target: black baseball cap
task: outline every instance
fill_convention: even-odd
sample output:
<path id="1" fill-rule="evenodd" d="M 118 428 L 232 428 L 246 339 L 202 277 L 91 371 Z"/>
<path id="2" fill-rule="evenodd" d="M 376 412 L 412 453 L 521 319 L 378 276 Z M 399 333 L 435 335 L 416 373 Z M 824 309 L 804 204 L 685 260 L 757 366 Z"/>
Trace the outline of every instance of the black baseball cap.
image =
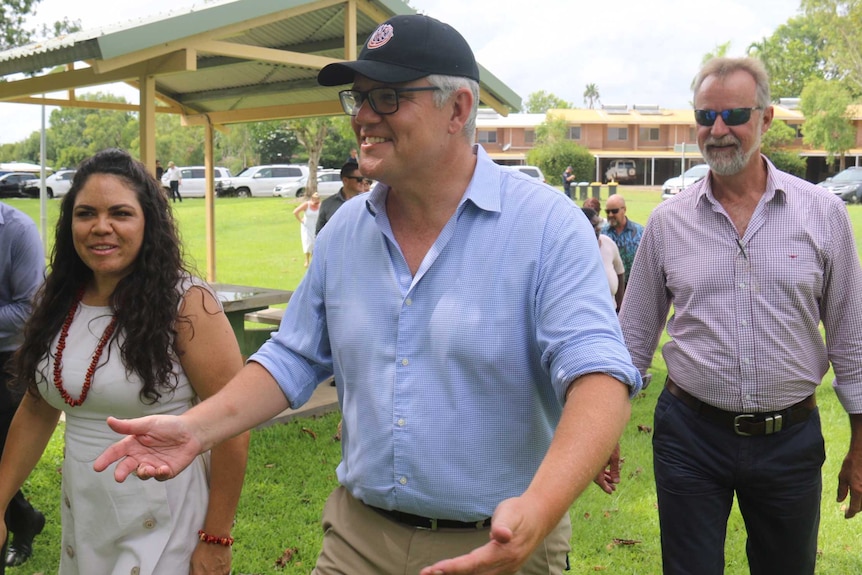
<path id="1" fill-rule="evenodd" d="M 414 14 L 392 17 L 377 28 L 367 40 L 356 61 L 330 64 L 321 69 L 318 75 L 318 83 L 324 86 L 337 86 L 351 83 L 357 73 L 375 81 L 386 83 L 400 83 L 412 81 L 434 74 L 465 77 L 479 82 L 479 70 L 472 51 L 465 39 L 451 26 L 424 15 Z"/>

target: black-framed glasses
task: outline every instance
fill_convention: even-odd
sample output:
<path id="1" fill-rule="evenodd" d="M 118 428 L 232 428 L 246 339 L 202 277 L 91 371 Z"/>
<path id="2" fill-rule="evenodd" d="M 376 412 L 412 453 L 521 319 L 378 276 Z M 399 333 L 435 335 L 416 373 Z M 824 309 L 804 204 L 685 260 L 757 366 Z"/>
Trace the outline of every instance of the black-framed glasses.
<path id="1" fill-rule="evenodd" d="M 754 107 L 744 107 L 728 109 L 720 111 L 704 109 L 698 109 L 694 110 L 695 118 L 697 124 L 705 127 L 713 126 L 718 116 L 721 116 L 724 124 L 728 126 L 736 126 L 744 124 L 748 122 L 751 116 L 751 112 L 755 110 L 762 110 L 763 107 L 756 106 Z"/>
<path id="2" fill-rule="evenodd" d="M 421 87 L 413 87 L 399 88 L 385 87 L 375 88 L 368 91 L 350 90 L 344 90 L 339 92 L 340 101 L 345 113 L 351 116 L 356 116 L 362 104 L 367 100 L 372 110 L 379 115 L 388 115 L 396 113 L 399 108 L 399 96 L 403 93 L 441 90 L 435 86 L 423 86 Z"/>
<path id="3" fill-rule="evenodd" d="M 623 208 L 618 208 L 614 209 L 606 209 L 606 214 L 611 215 L 615 215 Z"/>
<path id="4" fill-rule="evenodd" d="M 344 176 L 345 179 L 355 180 L 357 182 L 361 184 L 371 181 L 361 176 Z"/>

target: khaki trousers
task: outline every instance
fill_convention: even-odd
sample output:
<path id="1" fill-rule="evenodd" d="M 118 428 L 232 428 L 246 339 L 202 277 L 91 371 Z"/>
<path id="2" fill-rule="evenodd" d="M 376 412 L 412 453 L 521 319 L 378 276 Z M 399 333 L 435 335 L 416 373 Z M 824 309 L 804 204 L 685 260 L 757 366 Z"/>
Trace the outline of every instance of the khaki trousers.
<path id="1" fill-rule="evenodd" d="M 385 517 L 351 496 L 344 487 L 338 487 L 329 497 L 325 505 L 322 523 L 324 534 L 322 550 L 312 575 L 415 575 L 423 568 L 440 560 L 463 555 L 489 542 L 489 528 L 473 530 L 445 529 L 434 531 L 419 529 L 404 525 Z M 551 532 L 519 571 L 517 575 L 560 575 L 565 567 L 571 533 L 570 519 L 567 513 L 557 527 Z"/>

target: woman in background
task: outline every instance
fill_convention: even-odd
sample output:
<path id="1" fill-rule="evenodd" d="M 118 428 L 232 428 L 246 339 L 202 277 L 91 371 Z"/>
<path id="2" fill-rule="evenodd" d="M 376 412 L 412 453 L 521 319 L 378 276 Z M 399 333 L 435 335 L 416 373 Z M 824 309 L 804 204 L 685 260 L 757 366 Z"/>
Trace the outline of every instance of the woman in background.
<path id="1" fill-rule="evenodd" d="M 48 276 L 25 329 L 25 341 L 12 360 L 18 387 L 28 390 L 13 420 L 7 447 L 0 462 L 0 506 L 3 510 L 37 463 L 64 411 L 66 420 L 61 506 L 62 528 L 60 575 L 84 575 L 113 573 L 166 574 L 229 574 L 231 567 L 231 529 L 244 477 L 248 443 L 247 433 L 232 439 L 203 455 L 176 479 L 163 483 L 132 480 L 117 484 L 110 473 L 95 473 L 91 465 L 99 452 L 118 438 L 106 425 L 108 415 L 124 418 L 160 413 L 180 414 L 195 403 L 217 392 L 242 366 L 240 350 L 227 319 L 213 291 L 185 269 L 175 223 L 161 187 L 143 165 L 121 150 L 105 150 L 84 161 L 76 172 L 71 189 L 62 202 Z"/>
<path id="2" fill-rule="evenodd" d="M 310 262 L 316 237 L 316 228 L 318 219 L 320 204 L 319 194 L 315 193 L 311 195 L 310 199 L 302 203 L 294 209 L 293 214 L 297 220 L 301 223 L 301 234 L 302 246 L 305 257 L 304 267 L 308 267 Z"/>

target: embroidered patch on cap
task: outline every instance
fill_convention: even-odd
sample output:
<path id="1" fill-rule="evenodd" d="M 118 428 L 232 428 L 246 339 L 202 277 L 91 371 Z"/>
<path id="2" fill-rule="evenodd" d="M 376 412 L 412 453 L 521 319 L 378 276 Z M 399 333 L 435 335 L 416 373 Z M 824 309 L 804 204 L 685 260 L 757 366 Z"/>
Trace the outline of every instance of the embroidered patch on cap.
<path id="1" fill-rule="evenodd" d="M 381 24 L 376 30 L 369 39 L 366 46 L 370 49 L 375 49 L 384 46 L 394 35 L 394 31 L 392 25 L 388 24 Z"/>

